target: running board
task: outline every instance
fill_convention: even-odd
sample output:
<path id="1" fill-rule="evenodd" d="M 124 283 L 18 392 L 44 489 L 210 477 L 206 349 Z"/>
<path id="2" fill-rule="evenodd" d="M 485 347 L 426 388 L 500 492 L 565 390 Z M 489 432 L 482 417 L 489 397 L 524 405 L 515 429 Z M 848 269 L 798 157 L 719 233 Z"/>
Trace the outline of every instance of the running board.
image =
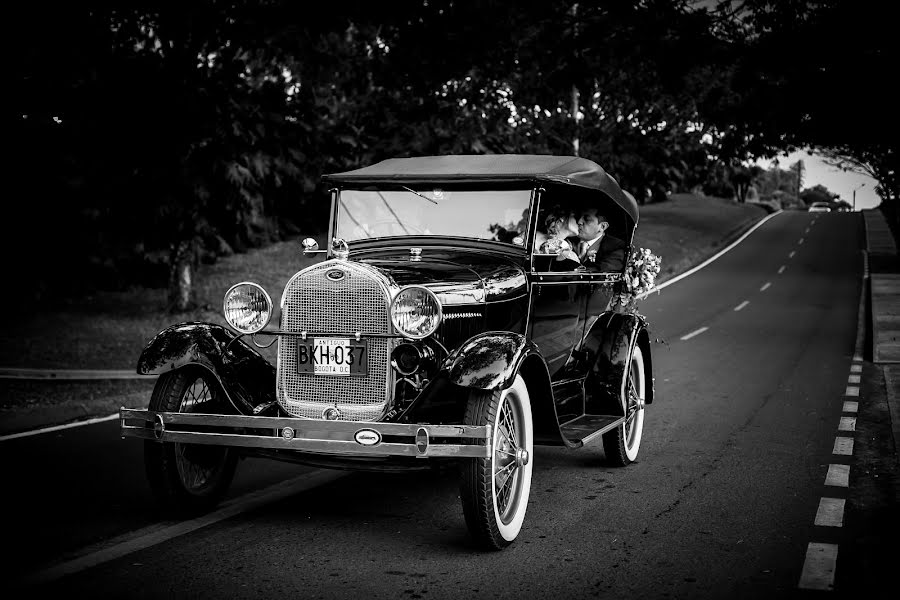
<path id="1" fill-rule="evenodd" d="M 625 417 L 601 415 L 584 415 L 566 423 L 560 427 L 561 433 L 577 448 L 581 447 L 589 443 L 601 435 L 611 430 L 620 425 L 625 421 Z"/>

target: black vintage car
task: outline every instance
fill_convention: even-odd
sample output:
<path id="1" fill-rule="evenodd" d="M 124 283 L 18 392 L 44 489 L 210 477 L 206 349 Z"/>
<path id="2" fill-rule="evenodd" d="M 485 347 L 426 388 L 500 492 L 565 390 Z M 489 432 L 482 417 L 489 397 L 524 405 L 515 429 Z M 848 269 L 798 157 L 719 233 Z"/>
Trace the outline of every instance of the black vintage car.
<path id="1" fill-rule="evenodd" d="M 274 309 L 268 293 L 255 283 L 238 283 L 225 294 L 224 316 L 235 332 L 211 323 L 181 323 L 159 333 L 142 352 L 137 372 L 160 375 L 147 410 L 120 410 L 122 436 L 144 438 L 146 469 L 154 492 L 171 508 L 191 513 L 210 509 L 225 494 L 240 456 L 253 455 L 341 469 L 388 470 L 424 468 L 442 460 L 458 462 L 463 510 L 471 535 L 484 548 L 504 548 L 519 535 L 529 498 L 536 444 L 576 448 L 601 437 L 607 462 L 621 467 L 636 459 L 642 434 L 644 405 L 654 400 L 650 345 L 645 321 L 638 315 L 614 310 L 613 298 L 624 289 L 623 274 L 638 218 L 637 204 L 600 166 L 584 158 L 534 155 L 486 155 L 390 159 L 359 170 L 328 175 L 332 206 L 326 250 L 309 237 L 303 241 L 304 253 L 325 253 L 324 260 L 296 272 L 283 291 L 278 327 L 268 325 Z M 593 256 L 577 257 L 578 226 L 591 217 L 609 224 Z M 278 343 L 276 366 L 253 349 Z M 596 253 L 619 253 L 610 264 Z"/>

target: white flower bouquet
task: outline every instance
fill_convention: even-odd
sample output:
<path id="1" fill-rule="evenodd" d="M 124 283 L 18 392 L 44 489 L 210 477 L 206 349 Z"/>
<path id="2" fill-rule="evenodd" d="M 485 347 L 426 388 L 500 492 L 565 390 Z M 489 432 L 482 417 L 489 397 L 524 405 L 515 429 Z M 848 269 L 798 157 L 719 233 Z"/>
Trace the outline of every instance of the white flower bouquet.
<path id="1" fill-rule="evenodd" d="M 618 295 L 613 298 L 613 309 L 622 312 L 637 314 L 637 301 L 643 299 L 655 286 L 655 280 L 660 271 L 661 258 L 653 254 L 649 249 L 642 248 L 631 254 L 625 271 L 624 288 Z"/>

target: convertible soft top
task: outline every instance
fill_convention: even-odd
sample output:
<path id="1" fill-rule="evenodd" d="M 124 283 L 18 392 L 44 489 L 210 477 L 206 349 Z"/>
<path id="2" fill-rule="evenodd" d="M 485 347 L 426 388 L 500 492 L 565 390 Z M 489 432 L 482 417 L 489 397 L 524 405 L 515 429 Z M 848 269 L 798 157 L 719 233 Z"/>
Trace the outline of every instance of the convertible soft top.
<path id="1" fill-rule="evenodd" d="M 597 190 L 609 197 L 631 217 L 635 224 L 638 220 L 638 207 L 634 198 L 622 190 L 614 178 L 607 174 L 602 167 L 588 159 L 570 156 L 532 155 L 448 155 L 390 159 L 356 170 L 326 175 L 323 180 L 336 184 L 355 184 L 389 182 L 412 184 L 463 181 L 547 181 Z"/>

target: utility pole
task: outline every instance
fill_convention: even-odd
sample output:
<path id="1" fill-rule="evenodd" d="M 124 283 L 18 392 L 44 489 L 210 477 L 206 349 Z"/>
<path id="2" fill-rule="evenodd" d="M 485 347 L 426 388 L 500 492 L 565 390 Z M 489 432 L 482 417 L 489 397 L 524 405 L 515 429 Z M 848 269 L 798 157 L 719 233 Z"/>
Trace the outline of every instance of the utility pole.
<path id="1" fill-rule="evenodd" d="M 856 209 L 856 191 L 861 188 L 865 186 L 865 183 L 860 184 L 860 185 L 853 189 L 853 210 L 855 213 Z"/>
<path id="2" fill-rule="evenodd" d="M 580 107 L 580 93 L 576 84 L 573 83 L 571 93 L 571 112 L 575 127 L 572 143 L 573 152 L 574 156 L 580 156 L 580 121 L 579 117 Z M 571 14 L 573 18 L 573 38 L 577 39 L 578 33 L 578 24 L 577 19 L 578 3 L 574 3 L 571 8 Z M 578 57 L 576 48 L 576 61 Z"/>

